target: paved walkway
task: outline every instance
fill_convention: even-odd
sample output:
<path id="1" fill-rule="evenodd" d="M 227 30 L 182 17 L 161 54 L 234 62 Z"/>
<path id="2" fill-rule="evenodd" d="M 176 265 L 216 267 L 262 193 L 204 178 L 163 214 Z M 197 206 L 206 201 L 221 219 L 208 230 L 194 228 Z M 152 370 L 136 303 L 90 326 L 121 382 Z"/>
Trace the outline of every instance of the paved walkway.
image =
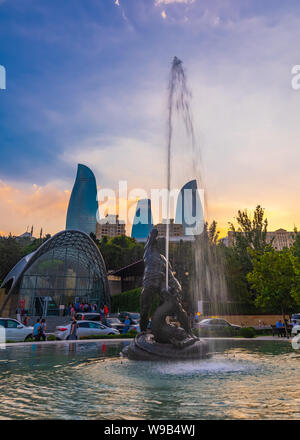
<path id="1" fill-rule="evenodd" d="M 113 342 L 111 343 L 129 342 L 133 340 L 132 338 L 122 338 L 118 339 L 118 338 L 111 339 L 110 337 L 106 339 L 92 339 L 68 340 L 50 341 L 30 342 L 26 342 L 6 343 L 5 346 L 6 347 L 14 346 L 12 347 L 21 346 L 41 345 L 56 344 L 69 344 L 92 343 Z M 255 338 L 224 338 L 220 337 L 208 338 L 201 338 L 208 341 L 211 340 L 234 340 L 255 341 L 259 340 L 268 341 L 276 341 L 280 342 L 281 341 L 292 342 L 293 337 L 288 339 L 286 337 L 268 336 L 259 336 Z M 0 347 L 1 348 L 2 343 Z"/>
<path id="2" fill-rule="evenodd" d="M 115 342 L 119 343 L 120 342 L 127 342 L 132 340 L 132 338 L 113 339 L 109 338 L 107 339 L 91 339 L 81 340 L 83 339 L 77 340 L 60 340 L 54 341 L 26 342 L 18 342 L 12 343 L 0 344 L 0 348 L 4 347 L 3 346 L 7 347 L 14 346 L 12 347 L 21 346 L 41 345 L 56 344 L 69 344 L 90 343 Z"/>

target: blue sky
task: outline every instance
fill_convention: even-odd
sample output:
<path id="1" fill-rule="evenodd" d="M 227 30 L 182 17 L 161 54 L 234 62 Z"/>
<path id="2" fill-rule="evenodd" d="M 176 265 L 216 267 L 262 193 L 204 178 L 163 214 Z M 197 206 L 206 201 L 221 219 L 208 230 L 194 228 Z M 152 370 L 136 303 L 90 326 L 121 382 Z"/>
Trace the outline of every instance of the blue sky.
<path id="1" fill-rule="evenodd" d="M 7 91 L 0 90 L 0 142 L 1 150 L 0 173 L 1 231 L 6 232 L 12 227 L 19 233 L 32 221 L 52 232 L 64 227 L 66 205 L 79 161 L 92 167 L 100 187 L 114 187 L 119 179 L 128 179 L 129 186 L 150 188 L 164 184 L 164 150 L 166 130 L 166 103 L 168 72 L 174 54 L 183 59 L 193 94 L 194 120 L 203 155 L 203 164 L 212 216 L 224 224 L 231 219 L 239 208 L 253 207 L 260 202 L 274 219 L 274 227 L 285 226 L 290 229 L 300 218 L 299 209 L 296 205 L 299 186 L 297 173 L 299 160 L 298 145 L 300 132 L 298 120 L 300 97 L 290 86 L 292 65 L 300 64 L 300 2 L 295 0 L 280 1 L 274 0 L 210 0 L 67 0 L 63 2 L 54 0 L 0 0 L 0 62 L 7 70 Z M 182 174 L 182 149 L 178 147 L 178 159 L 174 165 L 174 173 L 180 186 L 186 177 L 194 178 L 187 169 Z"/>

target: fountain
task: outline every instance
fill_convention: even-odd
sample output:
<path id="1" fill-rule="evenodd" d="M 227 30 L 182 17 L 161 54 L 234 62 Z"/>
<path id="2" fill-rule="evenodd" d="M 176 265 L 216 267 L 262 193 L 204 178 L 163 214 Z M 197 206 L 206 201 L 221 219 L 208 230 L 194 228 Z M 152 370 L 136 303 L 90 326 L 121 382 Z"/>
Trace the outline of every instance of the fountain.
<path id="1" fill-rule="evenodd" d="M 141 312 L 141 318 L 140 322 L 141 332 L 130 345 L 123 350 L 123 355 L 135 360 L 180 360 L 205 358 L 209 356 L 207 343 L 194 336 L 191 324 L 191 319 L 183 305 L 183 298 L 181 285 L 174 275 L 169 260 L 169 234 L 171 175 L 171 157 L 173 128 L 172 119 L 174 110 L 181 114 L 187 133 L 191 137 L 194 148 L 194 133 L 191 115 L 189 107 L 189 94 L 186 84 L 185 74 L 180 60 L 174 56 L 171 70 L 168 103 L 168 131 L 167 154 L 167 187 L 168 191 L 166 239 L 166 257 L 160 254 L 158 244 L 158 230 L 152 229 L 145 246 L 144 259 L 145 266 L 140 306 Z M 157 297 L 159 298 L 159 304 L 153 312 L 151 322 L 151 333 L 147 331 L 150 313 Z"/>
<path id="2" fill-rule="evenodd" d="M 141 333 L 135 337 L 134 341 L 123 350 L 123 354 L 132 360 L 164 360 L 171 361 L 200 359 L 209 357 L 208 348 L 208 344 L 204 341 L 194 336 L 191 326 L 191 321 L 183 306 L 182 289 L 180 284 L 173 274 L 170 264 L 163 255 L 159 254 L 158 243 L 158 231 L 154 228 L 149 235 L 145 248 L 144 257 L 145 268 L 144 272 L 143 285 L 141 296 L 141 319 L 140 321 Z M 151 333 L 147 331 L 150 312 L 155 300 L 157 294 L 159 297 L 159 304 L 152 315 L 151 324 Z M 166 284 L 168 288 L 163 287 L 164 277 L 167 278 Z"/>

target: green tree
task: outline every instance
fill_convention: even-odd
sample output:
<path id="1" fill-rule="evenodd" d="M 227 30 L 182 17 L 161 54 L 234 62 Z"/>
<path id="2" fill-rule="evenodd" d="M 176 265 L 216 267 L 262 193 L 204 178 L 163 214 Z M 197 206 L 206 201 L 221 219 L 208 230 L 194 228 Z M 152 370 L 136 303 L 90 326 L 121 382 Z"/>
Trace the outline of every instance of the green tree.
<path id="1" fill-rule="evenodd" d="M 100 240 L 95 241 L 99 248 L 103 256 L 104 260 L 106 264 L 107 270 L 114 270 L 130 264 L 139 260 L 143 257 L 144 248 L 144 244 L 136 242 L 137 241 L 133 238 L 125 236 L 118 236 L 111 238 L 105 236 Z"/>
<path id="2" fill-rule="evenodd" d="M 292 249 L 294 256 L 296 256 L 299 260 L 300 262 L 300 232 L 299 234 L 297 230 L 295 227 L 294 233 L 295 239 L 294 244 Z"/>
<path id="3" fill-rule="evenodd" d="M 263 253 L 255 251 L 251 251 L 253 270 L 247 276 L 250 286 L 256 291 L 257 295 L 255 301 L 255 306 L 265 308 L 270 307 L 275 309 L 282 314 L 284 320 L 287 313 L 291 312 L 296 305 L 294 290 L 297 283 L 292 254 L 289 248 L 279 252 L 271 248 Z"/>
<path id="4" fill-rule="evenodd" d="M 247 279 L 245 275 L 245 271 L 237 253 L 230 247 L 226 247 L 222 242 L 219 246 L 222 251 L 224 260 L 226 281 L 227 281 L 228 299 L 241 303 L 249 304 L 254 302 L 252 300 L 252 293 L 249 287 Z"/>
<path id="5" fill-rule="evenodd" d="M 300 305 L 300 258 L 299 258 L 293 254 L 292 256 L 291 254 L 291 259 L 293 266 L 294 270 L 295 278 L 291 293 L 293 298 L 296 303 Z"/>
<path id="6" fill-rule="evenodd" d="M 242 211 L 240 209 L 236 218 L 237 226 L 235 227 L 233 223 L 229 223 L 230 228 L 228 233 L 231 233 L 233 239 L 232 250 L 232 254 L 227 251 L 227 265 L 229 278 L 233 277 L 234 285 L 235 297 L 239 296 L 241 300 L 247 302 L 254 301 L 256 294 L 254 290 L 251 290 L 247 279 L 247 275 L 253 268 L 251 253 L 251 249 L 260 254 L 271 248 L 271 245 L 266 242 L 268 221 L 264 216 L 264 208 L 257 204 L 252 217 L 247 210 Z M 239 284 L 242 288 L 240 295 L 236 295 Z M 229 279 L 229 283 L 233 281 Z"/>
<path id="7" fill-rule="evenodd" d="M 22 248 L 15 238 L 10 235 L 6 238 L 1 238 L 0 243 L 0 280 L 4 281 L 3 280 L 8 273 L 21 258 L 23 256 L 22 252 Z"/>
<path id="8" fill-rule="evenodd" d="M 22 243 L 21 242 L 22 252 L 22 256 L 28 255 L 29 254 L 35 251 L 46 241 L 50 238 L 51 238 L 51 235 L 49 234 L 48 233 L 45 237 L 33 240 L 33 241 L 28 244 L 22 245 Z"/>
<path id="9" fill-rule="evenodd" d="M 268 221 L 264 216 L 264 208 L 257 204 L 252 219 L 247 210 L 243 211 L 239 210 L 236 219 L 238 225 L 237 228 L 231 223 L 229 223 L 230 229 L 233 239 L 233 248 L 239 256 L 240 259 L 247 273 L 252 267 L 251 258 L 248 251 L 248 247 L 260 252 L 264 252 L 269 245 L 266 240 Z"/>

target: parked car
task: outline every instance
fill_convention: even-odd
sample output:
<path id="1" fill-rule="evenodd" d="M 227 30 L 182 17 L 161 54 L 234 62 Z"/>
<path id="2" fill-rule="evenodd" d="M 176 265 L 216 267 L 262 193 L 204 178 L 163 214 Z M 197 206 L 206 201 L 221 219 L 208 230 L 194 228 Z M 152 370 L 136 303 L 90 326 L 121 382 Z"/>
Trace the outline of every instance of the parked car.
<path id="1" fill-rule="evenodd" d="M 297 314 L 292 314 L 290 321 L 292 323 L 296 322 L 299 326 L 300 324 L 300 313 L 295 313 Z"/>
<path id="2" fill-rule="evenodd" d="M 86 312 L 88 313 L 83 312 L 79 312 L 75 314 L 75 316 L 78 321 L 82 320 L 97 321 L 101 321 L 101 317 L 100 313 L 92 312 Z"/>
<path id="3" fill-rule="evenodd" d="M 124 323 L 123 323 L 116 317 L 109 317 L 105 319 L 103 319 L 102 323 L 108 327 L 113 328 L 119 331 L 120 332 L 122 332 L 124 328 Z"/>
<path id="4" fill-rule="evenodd" d="M 108 327 L 99 322 L 83 320 L 78 322 L 78 329 L 77 333 L 79 338 L 84 336 L 99 335 L 110 335 L 119 334 L 119 331 L 113 328 Z M 68 340 L 70 333 L 72 324 L 61 325 L 56 327 L 54 334 L 58 340 Z"/>
<path id="5" fill-rule="evenodd" d="M 199 327 L 200 329 L 217 330 L 222 330 L 226 328 L 229 328 L 237 331 L 242 327 L 237 325 L 231 324 L 227 321 L 224 319 L 215 318 L 211 318 L 209 319 L 205 319 L 201 321 L 200 320 Z"/>
<path id="6" fill-rule="evenodd" d="M 33 327 L 26 326 L 22 324 L 22 323 L 15 319 L 9 318 L 0 318 L 0 329 L 4 327 L 5 333 L 5 340 L 8 341 L 25 341 L 32 337 Z M 0 332 L 0 336 L 2 336 L 1 334 Z"/>
<path id="7" fill-rule="evenodd" d="M 140 324 L 139 326 L 140 315 L 139 313 L 127 312 L 120 312 L 118 316 L 119 320 L 124 324 L 126 317 L 127 316 L 128 316 L 130 320 L 130 324 L 129 331 L 134 330 L 136 330 L 139 334 L 140 332 Z"/>
<path id="8" fill-rule="evenodd" d="M 291 334 L 294 335 L 300 334 L 300 325 L 297 325 L 293 326 L 292 331 L 291 329 Z"/>
<path id="9" fill-rule="evenodd" d="M 126 318 L 126 316 L 128 316 L 130 320 L 132 325 L 136 324 L 138 323 L 140 319 L 140 315 L 139 313 L 127 312 L 120 312 L 118 316 L 119 320 L 122 322 L 124 322 Z"/>

